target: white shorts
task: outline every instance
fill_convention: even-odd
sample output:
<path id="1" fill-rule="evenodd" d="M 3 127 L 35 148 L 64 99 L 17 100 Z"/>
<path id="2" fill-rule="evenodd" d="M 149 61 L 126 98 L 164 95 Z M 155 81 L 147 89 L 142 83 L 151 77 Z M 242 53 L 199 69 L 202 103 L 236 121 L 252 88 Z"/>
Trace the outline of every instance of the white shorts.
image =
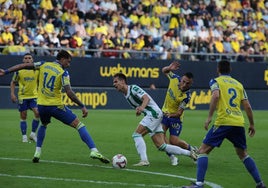
<path id="1" fill-rule="evenodd" d="M 161 122 L 162 120 L 162 116 L 158 117 L 160 118 L 155 118 L 151 116 L 147 116 L 149 115 L 146 116 L 141 120 L 139 124 L 140 124 L 145 127 L 149 130 L 149 135 L 152 136 L 156 133 L 163 132 L 164 132 L 162 128 Z"/>

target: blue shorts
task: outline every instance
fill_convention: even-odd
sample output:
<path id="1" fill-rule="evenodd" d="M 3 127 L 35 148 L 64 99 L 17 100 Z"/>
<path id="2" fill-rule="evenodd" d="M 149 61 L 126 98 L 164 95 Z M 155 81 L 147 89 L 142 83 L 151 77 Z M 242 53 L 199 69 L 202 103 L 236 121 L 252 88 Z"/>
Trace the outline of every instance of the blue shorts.
<path id="1" fill-rule="evenodd" d="M 168 117 L 164 115 L 161 123 L 169 129 L 169 131 L 170 135 L 179 136 L 182 130 L 182 121 L 181 123 L 180 118 L 168 118 Z"/>
<path id="2" fill-rule="evenodd" d="M 53 117 L 57 119 L 63 123 L 69 125 L 75 120 L 77 116 L 67 107 L 65 106 L 48 106 L 38 105 L 38 109 L 40 117 L 41 122 L 46 125 L 50 123 L 51 121 L 51 117 Z"/>
<path id="3" fill-rule="evenodd" d="M 18 109 L 20 112 L 25 111 L 29 109 L 37 108 L 37 102 L 36 98 L 31 98 L 33 99 L 24 99 L 19 101 L 18 105 Z"/>
<path id="4" fill-rule="evenodd" d="M 213 125 L 212 127 L 207 134 L 204 140 L 203 139 L 203 143 L 209 145 L 213 147 L 220 147 L 220 146 L 225 138 L 229 140 L 233 145 L 233 146 L 237 148 L 245 149 L 247 148 L 246 141 L 245 131 L 244 127 L 232 126 L 221 126 L 217 127 Z"/>

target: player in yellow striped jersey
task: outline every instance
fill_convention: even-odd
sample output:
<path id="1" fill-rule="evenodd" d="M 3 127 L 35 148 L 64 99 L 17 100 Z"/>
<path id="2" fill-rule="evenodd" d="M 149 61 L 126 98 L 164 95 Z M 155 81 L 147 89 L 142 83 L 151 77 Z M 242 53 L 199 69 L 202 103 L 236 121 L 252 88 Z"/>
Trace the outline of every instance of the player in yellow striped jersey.
<path id="1" fill-rule="evenodd" d="M 37 90 L 39 71 L 37 70 L 20 70 L 16 72 L 15 72 L 12 78 L 10 85 L 11 95 L 11 99 L 13 103 L 18 102 L 18 109 L 20 113 L 20 127 L 22 135 L 22 142 L 28 142 L 27 131 L 27 112 L 29 109 L 33 111 L 34 115 L 34 119 L 32 121 L 32 128 L 31 132 L 29 136 L 29 139 L 36 142 L 36 133 L 35 133 L 38 127 L 39 123 L 39 117 L 36 99 L 37 101 Z M 23 56 L 23 63 L 33 63 L 33 58 L 31 54 L 27 53 Z M 19 88 L 17 93 L 18 97 L 15 94 L 15 87 L 18 83 Z"/>
<path id="2" fill-rule="evenodd" d="M 191 97 L 190 88 L 193 82 L 193 74 L 190 72 L 185 73 L 182 77 L 172 72 L 179 69 L 181 63 L 174 61 L 168 66 L 162 67 L 162 72 L 168 77 L 169 81 L 169 85 L 167 90 L 165 99 L 164 104 L 162 108 L 164 115 L 161 123 L 165 134 L 165 136 L 168 129 L 169 131 L 169 144 L 176 145 L 184 149 L 191 151 L 196 152 L 196 147 L 193 147 L 185 141 L 180 139 L 179 136 L 182 130 L 183 122 L 184 111 Z M 168 154 L 171 160 L 171 164 L 175 166 L 178 164 L 178 159 L 174 155 Z M 167 141 L 167 137 L 166 138 Z"/>
<path id="3" fill-rule="evenodd" d="M 62 98 L 63 94 L 62 89 L 64 90 L 69 98 L 80 107 L 84 118 L 88 115 L 88 111 L 86 107 L 77 97 L 74 92 L 71 88 L 70 80 L 70 76 L 67 70 L 66 70 L 70 65 L 72 57 L 67 51 L 63 50 L 58 52 L 55 61 L 48 62 L 44 61 L 39 62 L 18 64 L 7 69 L 6 70 L 0 69 L 0 76 L 16 71 L 23 69 L 39 69 L 38 100 L 37 98 L 38 109 L 40 117 L 41 123 L 42 123 L 38 130 L 36 148 L 33 160 L 34 163 L 38 163 L 41 155 L 41 149 L 46 133 L 47 126 L 51 121 L 52 116 L 67 125 L 76 129 L 78 132 L 82 140 L 88 147 L 91 151 L 89 156 L 94 159 L 98 159 L 104 163 L 109 163 L 110 161 L 100 153 L 96 147 L 94 142 L 87 130 L 86 127 L 68 107 L 63 104 Z"/>
<path id="4" fill-rule="evenodd" d="M 252 109 L 245 90 L 242 84 L 230 76 L 231 69 L 230 62 L 226 60 L 223 60 L 218 63 L 217 71 L 219 75 L 218 77 L 210 81 L 210 88 L 212 93 L 209 110 L 209 113 L 206 121 L 204 127 L 207 131 L 212 120 L 214 112 L 217 110 L 214 124 L 207 133 L 199 150 L 199 153 L 197 161 L 197 181 L 189 186 L 184 186 L 184 188 L 204 188 L 204 181 L 208 165 L 208 154 L 216 147 L 220 147 L 225 138 L 232 143 L 239 158 L 256 183 L 256 188 L 266 188 L 261 178 L 256 165 L 254 161 L 247 152 L 247 148 L 243 114 L 240 106 L 242 105 L 246 113 L 249 123 L 248 133 L 250 137 L 253 137 L 255 133 L 255 129 Z M 239 186 L 239 183 L 233 187 Z"/>

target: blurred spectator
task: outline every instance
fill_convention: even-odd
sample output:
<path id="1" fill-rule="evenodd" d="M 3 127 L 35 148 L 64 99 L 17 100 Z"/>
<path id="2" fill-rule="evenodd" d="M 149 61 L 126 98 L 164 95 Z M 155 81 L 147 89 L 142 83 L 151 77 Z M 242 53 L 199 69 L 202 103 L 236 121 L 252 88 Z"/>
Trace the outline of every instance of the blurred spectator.
<path id="1" fill-rule="evenodd" d="M 84 19 L 81 19 L 80 17 L 78 24 L 77 22 L 74 26 L 76 32 L 79 32 L 80 37 L 84 40 L 85 39 L 87 39 L 87 34 L 84 23 Z"/>
<path id="2" fill-rule="evenodd" d="M 27 44 L 25 44 L 26 52 L 31 54 L 32 55 L 36 55 L 36 52 L 34 42 L 33 40 L 29 40 Z"/>
<path id="3" fill-rule="evenodd" d="M 126 38 L 125 36 L 122 42 L 122 44 L 125 50 L 126 49 L 131 50 L 132 48 L 132 42 L 130 33 L 127 33 L 127 34 Z"/>
<path id="4" fill-rule="evenodd" d="M 42 28 L 37 28 L 37 32 L 35 33 L 37 33 L 35 37 L 34 38 L 34 45 L 39 46 L 40 45 L 40 41 L 44 41 L 45 40 L 43 35 L 41 34 L 44 33 L 41 29 Z"/>
<path id="5" fill-rule="evenodd" d="M 69 9 L 70 11 L 75 10 L 75 9 L 77 6 L 75 0 L 63 0 L 63 4 L 62 8 L 63 12 L 67 12 Z"/>
<path id="6" fill-rule="evenodd" d="M 57 38 L 59 39 L 60 45 L 60 46 L 67 47 L 67 46 L 69 43 L 69 37 L 68 36 L 70 35 L 66 35 L 65 31 L 63 30 L 65 29 L 60 29 L 59 34 L 58 32 Z"/>
<path id="7" fill-rule="evenodd" d="M 146 13 L 140 17 L 139 20 L 140 25 L 141 23 L 141 28 L 145 28 L 145 27 L 150 25 L 151 23 L 151 19 L 149 15 L 149 13 Z"/>
<path id="8" fill-rule="evenodd" d="M 176 3 L 175 5 L 174 3 L 170 9 L 170 13 L 171 15 L 170 20 L 169 29 L 174 29 L 179 27 L 179 24 L 178 19 L 181 12 L 180 3 Z"/>
<path id="9" fill-rule="evenodd" d="M 223 53 L 224 51 L 224 46 L 221 40 L 219 40 L 221 39 L 217 37 L 215 38 L 214 38 L 213 53 Z"/>
<path id="10" fill-rule="evenodd" d="M 193 12 L 190 7 L 190 1 L 188 4 L 188 1 L 184 1 L 181 8 L 181 13 L 184 15 L 188 15 L 193 13 Z"/>
<path id="11" fill-rule="evenodd" d="M 250 55 L 254 55 L 255 50 L 251 47 L 250 46 L 247 50 L 246 48 L 246 56 L 245 61 L 248 62 L 255 62 L 255 60 L 253 56 Z"/>
<path id="12" fill-rule="evenodd" d="M 2 52 L 2 54 L 7 55 L 22 55 L 26 53 L 26 49 L 22 43 L 21 43 L 17 45 L 15 45 L 13 41 L 9 41 L 7 45 L 5 47 Z"/>
<path id="13" fill-rule="evenodd" d="M 14 38 L 13 40 L 15 45 L 23 44 L 23 45 L 27 44 L 29 39 L 27 35 L 26 34 L 26 33 L 25 29 L 22 28 L 18 28 L 13 34 Z"/>
<path id="14" fill-rule="evenodd" d="M 135 42 L 138 37 L 142 34 L 138 28 L 138 25 L 134 25 L 132 29 L 130 29 L 130 33 L 132 41 L 133 42 Z"/>
<path id="15" fill-rule="evenodd" d="M 46 45 L 44 40 L 40 40 L 39 43 L 38 47 L 37 45 L 36 54 L 38 56 L 49 56 L 51 54 L 49 50 L 49 47 Z"/>
<path id="16" fill-rule="evenodd" d="M 123 11 L 123 12 L 120 17 L 121 17 L 122 20 L 124 25 L 126 26 L 130 25 L 132 21 L 128 16 L 128 12 L 127 11 Z"/>
<path id="17" fill-rule="evenodd" d="M 46 32 L 43 33 L 44 43 L 47 45 L 49 45 L 50 41 L 51 43 L 50 39 L 50 35 Z"/>
<path id="18" fill-rule="evenodd" d="M 61 19 L 63 23 L 67 28 L 68 24 L 69 26 L 71 22 L 71 10 L 69 9 L 64 12 L 63 13 L 61 17 Z"/>
<path id="19" fill-rule="evenodd" d="M 136 38 L 136 39 L 132 45 L 133 50 L 139 51 L 143 51 L 142 50 L 145 44 L 144 37 L 145 36 L 141 34 L 140 36 Z M 134 54 L 131 56 L 136 58 L 139 59 L 145 58 L 143 56 L 143 53 L 138 52 Z"/>
<path id="20" fill-rule="evenodd" d="M 47 13 L 47 16 L 52 13 L 53 9 L 53 7 L 52 0 L 41 0 L 40 4 L 40 8 L 44 10 L 43 11 Z"/>
<path id="21" fill-rule="evenodd" d="M 9 42 L 13 42 L 13 37 L 14 39 L 12 32 L 11 34 L 9 26 L 5 25 L 4 26 L 4 30 L 1 35 L 1 40 L 2 38 L 3 45 L 7 45 L 11 43 Z"/>
<path id="22" fill-rule="evenodd" d="M 161 24 L 160 15 L 156 13 L 153 13 L 155 14 L 151 17 L 151 21 L 149 25 L 148 23 L 148 26 L 152 26 L 156 28 L 157 29 L 161 28 Z"/>
<path id="23" fill-rule="evenodd" d="M 4 26 L 6 26 L 11 27 L 12 25 L 12 21 L 9 17 L 7 13 L 5 13 L 3 17 L 1 19 Z"/>
<path id="24" fill-rule="evenodd" d="M 25 12 L 24 12 L 27 18 L 31 20 L 35 20 L 37 19 L 37 15 L 36 11 L 37 7 L 36 4 L 38 4 L 34 2 L 37 0 L 25 0 L 26 8 Z"/>
<path id="25" fill-rule="evenodd" d="M 90 1 L 86 0 L 76 0 L 77 8 L 77 10 L 79 18 L 84 19 L 86 15 L 87 11 L 88 13 L 91 7 L 92 9 L 92 3 L 91 5 Z"/>
<path id="26" fill-rule="evenodd" d="M 52 12 L 49 17 L 50 18 L 52 18 L 52 22 L 55 28 L 59 28 L 63 27 L 63 21 L 61 19 L 63 14 L 64 13 L 60 10 L 59 5 L 55 6 L 54 7 L 54 8 Z"/>
<path id="27" fill-rule="evenodd" d="M 50 43 L 52 43 L 54 48 L 60 48 L 61 46 L 61 45 L 60 41 L 56 32 L 55 31 L 53 32 L 52 33 L 50 37 Z"/>
<path id="28" fill-rule="evenodd" d="M 224 48 L 224 53 L 227 53 L 232 54 L 234 52 L 232 48 L 232 46 L 230 42 L 231 41 L 230 37 L 227 36 L 225 37 L 224 38 L 223 44 Z"/>
<path id="29" fill-rule="evenodd" d="M 23 15 L 22 8 L 19 7 L 19 4 L 14 4 L 14 9 L 12 14 L 14 15 L 14 20 L 16 18 L 18 21 L 19 22 L 23 21 L 22 20 Z"/>
<path id="30" fill-rule="evenodd" d="M 75 23 L 71 21 L 70 24 L 67 25 L 66 28 L 67 33 L 71 36 L 76 32 L 75 25 Z"/>
<path id="31" fill-rule="evenodd" d="M 161 48 L 161 49 L 164 48 L 164 51 L 167 50 L 172 49 L 172 42 L 169 36 L 165 35 L 164 34 L 158 43 L 157 46 Z M 163 50 L 159 50 L 162 51 L 163 51 Z"/>
<path id="32" fill-rule="evenodd" d="M 144 55 L 145 57 L 150 59 L 155 58 L 157 57 L 155 53 L 154 53 L 156 50 L 153 39 L 154 38 L 150 35 L 148 35 L 144 37 L 145 44 L 144 45 L 143 49 L 144 51 L 148 51 L 152 53 L 145 53 Z"/>
<path id="33" fill-rule="evenodd" d="M 238 53 L 240 50 L 240 46 L 241 48 L 239 41 L 237 39 L 236 35 L 234 34 L 231 36 L 230 37 L 232 41 L 231 42 L 232 48 L 235 53 Z"/>
<path id="34" fill-rule="evenodd" d="M 118 52 L 114 51 L 115 49 L 114 47 L 110 47 L 110 44 L 108 43 L 104 43 L 103 46 L 101 56 L 104 57 L 114 58 L 119 56 Z"/>
<path id="35" fill-rule="evenodd" d="M 115 47 L 115 49 L 120 50 L 124 49 L 123 48 L 123 43 L 120 31 L 116 32 L 115 34 L 111 34 L 111 40 L 113 43 Z"/>
<path id="36" fill-rule="evenodd" d="M 130 26 L 137 24 L 139 21 L 139 16 L 137 15 L 137 11 L 136 10 L 132 10 L 132 11 L 129 16 L 129 17 L 131 20 L 132 24 Z"/>
<path id="37" fill-rule="evenodd" d="M 102 34 L 100 33 L 96 33 L 95 36 L 93 36 L 90 40 L 89 44 L 88 49 L 92 49 L 97 50 L 102 48 L 103 43 L 102 38 Z M 101 56 L 100 55 L 99 53 L 95 53 L 98 51 L 92 51 L 88 53 L 90 54 L 89 55 L 97 57 Z"/>
<path id="38" fill-rule="evenodd" d="M 54 26 L 52 22 L 53 22 L 53 19 L 51 18 L 50 17 L 46 23 L 45 23 L 44 27 L 44 31 L 50 35 L 51 34 L 54 32 L 55 32 L 55 30 Z"/>
<path id="39" fill-rule="evenodd" d="M 203 25 L 199 31 L 198 29 L 197 36 L 199 38 L 199 42 L 201 42 L 203 46 L 207 46 L 209 44 L 210 40 L 209 32 L 208 31 L 206 27 L 204 26 Z"/>
<path id="40" fill-rule="evenodd" d="M 134 9 L 136 10 L 137 15 L 139 18 L 145 14 L 149 12 L 144 12 L 144 8 L 141 1 L 139 1 L 137 5 L 136 5 Z"/>
<path id="41" fill-rule="evenodd" d="M 77 24 L 79 23 L 79 19 L 80 19 L 76 10 L 77 9 L 72 9 L 70 13 L 70 20 L 72 23 Z"/>

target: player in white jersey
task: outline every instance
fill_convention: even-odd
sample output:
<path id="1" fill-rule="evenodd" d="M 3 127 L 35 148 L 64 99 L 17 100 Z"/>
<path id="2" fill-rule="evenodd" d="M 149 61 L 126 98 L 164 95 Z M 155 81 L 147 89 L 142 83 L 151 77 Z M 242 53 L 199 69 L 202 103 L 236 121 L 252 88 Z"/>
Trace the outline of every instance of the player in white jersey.
<path id="1" fill-rule="evenodd" d="M 162 117 L 163 115 L 161 110 L 154 100 L 152 99 L 150 95 L 137 85 L 127 85 L 127 81 L 125 75 L 121 73 L 116 73 L 113 78 L 113 84 L 117 91 L 123 93 L 125 97 L 128 102 L 136 111 L 137 116 L 144 114 L 144 118 L 140 122 L 132 136 L 134 140 L 137 151 L 140 156 L 140 162 L 133 166 L 148 166 L 149 164 L 146 149 L 146 145 L 143 136 L 149 133 L 155 145 L 160 151 L 164 151 L 172 154 L 189 156 L 194 159 L 198 156 L 194 152 L 180 148 L 180 147 L 168 144 L 165 143 L 164 135 L 163 130 L 161 124 Z"/>

